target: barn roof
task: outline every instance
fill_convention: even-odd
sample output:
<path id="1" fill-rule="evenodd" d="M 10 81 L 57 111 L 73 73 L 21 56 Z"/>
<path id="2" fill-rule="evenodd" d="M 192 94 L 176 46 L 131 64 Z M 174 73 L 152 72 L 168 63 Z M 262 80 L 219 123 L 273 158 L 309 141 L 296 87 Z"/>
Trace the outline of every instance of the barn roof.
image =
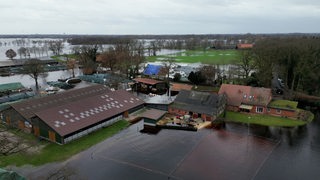
<path id="1" fill-rule="evenodd" d="M 262 105 L 264 106 L 268 105 L 272 98 L 271 88 L 264 88 L 247 86 L 239 85 L 226 84 L 222 84 L 219 91 L 219 94 L 226 94 L 227 96 L 227 104 L 233 106 L 239 106 L 242 104 L 258 105 Z"/>
<path id="2" fill-rule="evenodd" d="M 27 119 L 29 119 L 35 116 L 35 113 L 49 108 L 62 105 L 71 102 L 76 101 L 83 98 L 92 96 L 100 94 L 107 92 L 111 91 L 110 90 L 102 85 L 94 85 L 88 87 L 77 89 L 66 91 L 59 93 L 43 97 L 31 99 L 11 104 L 11 108 L 12 107 L 24 117 Z"/>
<path id="3" fill-rule="evenodd" d="M 82 99 L 55 107 L 50 108 L 42 111 L 36 112 L 36 115 L 44 122 L 62 136 L 67 135 L 84 128 L 115 116 L 135 107 L 139 106 L 144 104 L 144 102 L 130 93 L 123 90 L 118 90 L 116 91 L 111 91 L 107 92 L 97 95 Z"/>
<path id="4" fill-rule="evenodd" d="M 170 107 L 181 109 L 194 112 L 207 114 L 211 115 L 215 114 L 220 105 L 221 100 L 222 96 L 221 95 L 205 92 L 192 91 L 182 90 L 177 96 L 174 102 Z"/>
<path id="5" fill-rule="evenodd" d="M 134 78 L 136 79 L 132 79 L 137 82 L 151 85 L 155 85 L 155 84 L 163 82 L 164 81 L 153 80 L 155 79 L 143 78 Z"/>
<path id="6" fill-rule="evenodd" d="M 140 115 L 142 117 L 154 120 L 158 120 L 166 114 L 168 112 L 156 109 L 148 109 Z"/>

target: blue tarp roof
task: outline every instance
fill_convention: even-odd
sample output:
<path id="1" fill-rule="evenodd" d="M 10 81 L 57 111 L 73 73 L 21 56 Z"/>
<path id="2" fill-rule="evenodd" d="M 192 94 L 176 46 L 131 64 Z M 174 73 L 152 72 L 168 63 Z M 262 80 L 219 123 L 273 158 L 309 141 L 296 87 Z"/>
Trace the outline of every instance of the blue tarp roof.
<path id="1" fill-rule="evenodd" d="M 157 75 L 162 67 L 161 65 L 156 65 L 148 64 L 143 73 L 143 74 L 148 75 Z"/>

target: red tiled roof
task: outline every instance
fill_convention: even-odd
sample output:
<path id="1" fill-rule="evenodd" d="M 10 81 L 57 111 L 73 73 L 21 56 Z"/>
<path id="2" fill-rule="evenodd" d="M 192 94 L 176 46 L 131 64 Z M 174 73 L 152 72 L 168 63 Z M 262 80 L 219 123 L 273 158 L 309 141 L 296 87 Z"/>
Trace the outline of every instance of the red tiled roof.
<path id="1" fill-rule="evenodd" d="M 192 88 L 192 86 L 187 84 L 175 83 L 171 83 L 172 87 L 171 85 L 171 91 L 176 91 L 187 90 L 191 90 Z"/>
<path id="2" fill-rule="evenodd" d="M 219 91 L 219 94 L 226 94 L 227 96 L 227 104 L 233 106 L 239 106 L 242 104 L 258 105 L 262 105 L 266 106 L 271 100 L 272 98 L 271 89 L 267 88 L 262 88 L 246 86 L 238 85 L 226 84 L 222 84 Z"/>
<path id="3" fill-rule="evenodd" d="M 143 78 L 137 78 L 133 79 L 134 81 L 146 84 L 153 85 L 158 84 L 156 83 L 160 83 L 163 81 L 153 80 L 155 79 Z"/>
<path id="4" fill-rule="evenodd" d="M 239 49 L 252 48 L 253 48 L 253 44 L 238 44 L 237 47 Z"/>
<path id="5" fill-rule="evenodd" d="M 128 110 L 138 106 L 144 104 L 144 102 L 130 93 L 123 90 L 116 90 L 118 91 L 113 91 L 72 102 L 66 104 L 41 111 L 36 113 L 37 116 L 49 126 L 62 136 L 64 136 L 84 128 L 122 113 Z"/>

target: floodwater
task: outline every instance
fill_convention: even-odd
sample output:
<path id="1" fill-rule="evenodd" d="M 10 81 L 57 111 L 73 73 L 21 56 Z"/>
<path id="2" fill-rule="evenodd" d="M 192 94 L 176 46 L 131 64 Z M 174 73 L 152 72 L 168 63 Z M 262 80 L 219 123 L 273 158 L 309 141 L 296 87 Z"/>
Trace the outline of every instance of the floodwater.
<path id="1" fill-rule="evenodd" d="M 19 168 L 10 167 L 30 179 L 44 179 L 59 172 L 60 177 L 64 175 L 72 179 L 175 179 L 184 179 L 188 180 L 201 179 L 205 180 L 220 179 L 288 179 L 318 179 L 320 175 L 320 119 L 318 112 L 316 121 L 301 128 L 271 128 L 259 126 L 235 124 L 227 124 L 223 129 L 203 129 L 197 132 L 164 129 L 156 134 L 141 133 L 144 124 L 140 121 L 101 143 L 81 153 L 74 156 L 65 162 L 48 164 L 38 167 L 27 166 Z"/>
<path id="2" fill-rule="evenodd" d="M 16 75 L 1 77 L 0 78 L 0 84 L 10 83 L 17 82 L 21 82 L 23 86 L 27 87 L 28 88 L 34 88 L 35 84 L 35 80 L 28 75 L 16 74 Z M 56 81 L 59 79 L 63 79 L 67 78 L 72 77 L 72 73 L 71 70 L 61 70 L 59 71 L 54 71 L 48 72 L 48 76 L 46 77 L 41 77 L 38 79 L 39 87 L 40 85 L 43 89 L 44 88 L 47 86 L 47 82 L 52 81 Z M 75 76 L 78 76 L 82 74 L 81 70 L 77 69 L 75 69 Z"/>

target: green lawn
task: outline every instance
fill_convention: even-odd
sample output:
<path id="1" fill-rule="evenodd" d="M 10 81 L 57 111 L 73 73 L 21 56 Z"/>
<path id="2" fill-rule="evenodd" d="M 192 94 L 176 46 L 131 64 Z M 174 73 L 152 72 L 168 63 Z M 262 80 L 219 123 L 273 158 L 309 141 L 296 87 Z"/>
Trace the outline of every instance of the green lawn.
<path id="1" fill-rule="evenodd" d="M 299 102 L 294 101 L 284 100 L 274 100 L 270 102 L 269 106 L 272 107 L 280 108 L 291 109 L 295 109 L 296 111 L 298 103 Z"/>
<path id="2" fill-rule="evenodd" d="M 52 143 L 43 142 L 42 145 L 46 145 L 39 154 L 27 155 L 24 153 L 19 153 L 7 156 L 0 156 L 0 167 L 4 167 L 8 165 L 13 165 L 20 166 L 25 164 L 40 165 L 51 162 L 58 161 L 62 161 L 84 150 L 85 150 L 98 143 L 115 134 L 129 125 L 128 121 L 122 120 L 108 127 L 99 130 L 72 142 L 68 144 L 64 145 L 60 145 Z"/>
<path id="3" fill-rule="evenodd" d="M 199 63 L 217 65 L 233 64 L 239 61 L 239 54 L 237 50 L 209 50 L 205 51 L 197 50 L 189 51 L 191 50 L 183 52 L 182 52 L 174 54 L 166 55 L 147 57 L 147 61 L 151 62 L 164 60 L 169 58 L 173 59 L 178 63 Z"/>
<path id="4" fill-rule="evenodd" d="M 297 126 L 304 125 L 308 122 L 305 121 L 295 120 L 287 118 L 283 118 L 279 117 L 264 115 L 259 115 L 247 114 L 235 112 L 227 111 L 226 114 L 226 121 L 233 122 L 247 123 L 252 124 L 256 124 L 268 126 L 273 126 L 292 127 Z"/>

